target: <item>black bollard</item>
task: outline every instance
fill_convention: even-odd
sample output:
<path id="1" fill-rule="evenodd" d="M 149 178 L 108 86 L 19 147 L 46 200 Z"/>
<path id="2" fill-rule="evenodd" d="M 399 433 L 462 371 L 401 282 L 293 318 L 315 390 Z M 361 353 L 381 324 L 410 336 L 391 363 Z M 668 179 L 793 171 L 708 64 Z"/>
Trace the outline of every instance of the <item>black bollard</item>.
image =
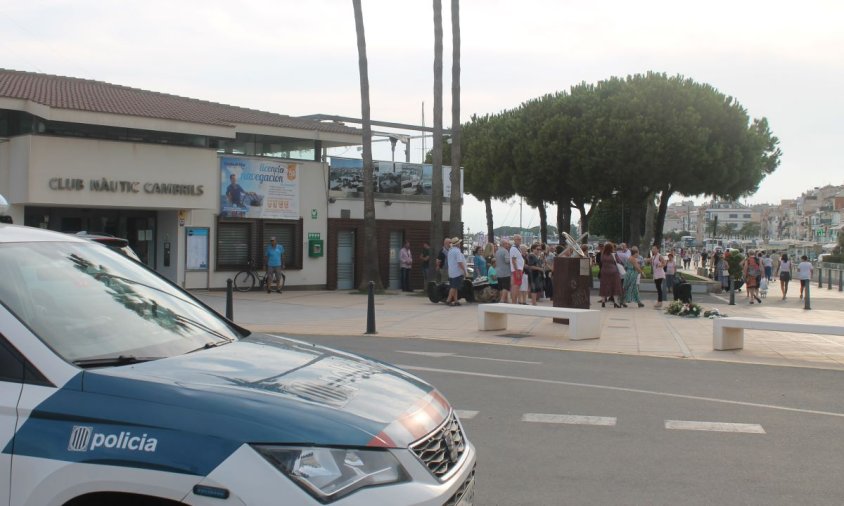
<path id="1" fill-rule="evenodd" d="M 844 270 L 839 270 L 838 285 L 838 290 L 839 292 L 844 291 Z"/>
<path id="2" fill-rule="evenodd" d="M 734 283 L 732 277 L 729 277 L 729 290 L 730 294 L 729 305 L 736 305 L 735 300 L 735 294 Z"/>
<path id="3" fill-rule="evenodd" d="M 832 269 L 828 269 L 828 280 L 827 289 L 832 289 Z"/>
<path id="4" fill-rule="evenodd" d="M 227 279 L 226 298 L 226 303 L 225 316 L 228 320 L 233 321 L 233 279 Z"/>
<path id="5" fill-rule="evenodd" d="M 823 269 L 819 267 L 818 270 L 818 277 L 819 283 L 818 287 L 820 288 L 824 288 L 823 287 L 822 277 Z"/>
<path id="6" fill-rule="evenodd" d="M 804 296 L 804 310 L 809 310 L 811 309 L 810 304 L 810 293 L 811 279 L 810 279 L 806 281 Z"/>
<path id="7" fill-rule="evenodd" d="M 368 294 L 367 319 L 367 325 L 366 334 L 376 334 L 375 314 L 374 293 L 374 281 L 369 281 Z"/>

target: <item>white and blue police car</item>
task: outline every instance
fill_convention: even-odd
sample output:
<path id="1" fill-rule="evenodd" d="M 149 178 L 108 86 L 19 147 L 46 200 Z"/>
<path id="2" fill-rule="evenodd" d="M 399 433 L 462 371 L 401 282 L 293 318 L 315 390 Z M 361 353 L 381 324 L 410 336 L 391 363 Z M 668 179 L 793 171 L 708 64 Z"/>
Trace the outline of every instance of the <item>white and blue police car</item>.
<path id="1" fill-rule="evenodd" d="M 155 505 L 472 505 L 476 454 L 452 408 L 435 388 L 412 375 L 381 362 L 283 337 L 252 334 L 215 313 L 189 294 L 143 266 L 98 244 L 64 234 L 0 223 L 0 504 L 36 506 Z"/>

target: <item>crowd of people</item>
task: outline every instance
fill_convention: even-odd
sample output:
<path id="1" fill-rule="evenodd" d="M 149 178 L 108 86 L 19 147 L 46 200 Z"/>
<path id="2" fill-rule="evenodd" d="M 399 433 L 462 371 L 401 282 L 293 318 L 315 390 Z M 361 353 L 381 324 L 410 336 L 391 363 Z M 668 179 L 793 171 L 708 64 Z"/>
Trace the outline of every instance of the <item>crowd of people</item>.
<path id="1" fill-rule="evenodd" d="M 804 255 L 797 266 L 793 266 L 787 254 L 778 255 L 759 250 L 743 252 L 739 266 L 741 274 L 732 273 L 728 256 L 720 250 L 714 252 L 702 251 L 691 248 L 672 248 L 664 255 L 658 246 L 651 247 L 646 258 L 636 246 L 629 247 L 624 243 L 599 243 L 595 254 L 591 254 L 587 246 L 583 244 L 583 252 L 598 269 L 600 303 L 604 308 L 608 302 L 617 308 L 635 304 L 640 308 L 644 306 L 639 293 L 639 285 L 647 267 L 656 288 L 657 298 L 654 308 L 659 310 L 681 280 L 678 270 L 694 270 L 702 268 L 712 280 L 719 281 L 724 289 L 743 287 L 750 304 L 759 304 L 766 297 L 769 283 L 779 280 L 783 301 L 787 298 L 789 284 L 795 272 L 800 282 L 800 299 L 812 275 L 812 265 Z M 495 292 L 495 300 L 505 303 L 537 305 L 540 300 L 553 298 L 554 257 L 573 255 L 572 249 L 539 243 L 524 244 L 521 234 L 503 238 L 498 242 L 475 247 L 465 254 L 459 237 L 445 238 L 441 249 L 435 256 L 428 243 L 424 243 L 418 256 L 426 286 L 432 272 L 436 279 L 449 285 L 447 305 L 459 306 L 458 293 L 464 279 L 470 276 L 469 265 L 473 267 L 471 276 L 475 281 L 482 277 Z M 414 259 L 409 242 L 405 242 L 400 253 L 402 291 L 410 291 L 410 274 Z M 471 265 L 465 255 L 472 259 Z"/>
<path id="2" fill-rule="evenodd" d="M 781 300 L 787 300 L 789 285 L 795 274 L 800 283 L 799 299 L 803 299 L 806 288 L 813 276 L 813 266 L 806 255 L 802 256 L 796 266 L 787 254 L 773 254 L 760 250 L 749 250 L 739 263 L 740 276 L 730 272 L 730 267 L 727 255 L 719 251 L 714 253 L 709 268 L 712 278 L 720 282 L 723 290 L 730 290 L 731 281 L 733 290 L 745 286 L 745 294 L 750 304 L 761 303 L 767 294 L 769 284 L 778 280 L 780 285 L 782 296 Z"/>

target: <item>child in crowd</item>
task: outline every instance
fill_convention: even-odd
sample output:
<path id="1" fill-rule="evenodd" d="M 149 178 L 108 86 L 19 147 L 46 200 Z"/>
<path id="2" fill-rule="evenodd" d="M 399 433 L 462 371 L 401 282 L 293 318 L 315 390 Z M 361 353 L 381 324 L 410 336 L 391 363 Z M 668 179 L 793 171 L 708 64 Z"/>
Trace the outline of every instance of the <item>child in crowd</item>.
<path id="1" fill-rule="evenodd" d="M 496 264 L 496 260 L 495 257 L 490 257 L 489 264 L 487 271 L 487 275 L 489 286 L 498 291 L 498 286 L 497 273 L 495 268 Z"/>

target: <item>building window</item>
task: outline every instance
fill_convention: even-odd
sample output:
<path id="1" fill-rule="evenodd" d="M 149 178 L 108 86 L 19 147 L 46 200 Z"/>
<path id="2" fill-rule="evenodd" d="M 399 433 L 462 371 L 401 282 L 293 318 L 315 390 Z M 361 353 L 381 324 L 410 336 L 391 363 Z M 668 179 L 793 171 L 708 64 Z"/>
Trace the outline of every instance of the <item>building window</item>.
<path id="1" fill-rule="evenodd" d="M 298 139 L 258 134 L 237 133 L 235 140 L 225 139 L 220 139 L 212 143 L 212 147 L 216 147 L 219 154 L 226 154 L 265 157 L 298 160 L 319 161 L 318 141 L 307 139 Z"/>
<path id="2" fill-rule="evenodd" d="M 736 214 L 729 214 L 729 218 L 732 219 L 737 219 L 738 215 Z"/>
<path id="3" fill-rule="evenodd" d="M 751 218 L 751 214 L 744 214 L 743 217 L 746 218 Z"/>
<path id="4" fill-rule="evenodd" d="M 251 260 L 254 268 L 259 270 L 264 268 L 264 252 L 272 237 L 276 237 L 278 243 L 284 247 L 284 264 L 286 269 L 301 269 L 303 261 L 302 256 L 303 243 L 302 234 L 303 224 L 302 220 L 242 220 L 222 219 L 218 221 L 217 232 L 217 251 L 216 260 L 217 270 L 224 271 L 234 271 L 246 268 Z"/>

